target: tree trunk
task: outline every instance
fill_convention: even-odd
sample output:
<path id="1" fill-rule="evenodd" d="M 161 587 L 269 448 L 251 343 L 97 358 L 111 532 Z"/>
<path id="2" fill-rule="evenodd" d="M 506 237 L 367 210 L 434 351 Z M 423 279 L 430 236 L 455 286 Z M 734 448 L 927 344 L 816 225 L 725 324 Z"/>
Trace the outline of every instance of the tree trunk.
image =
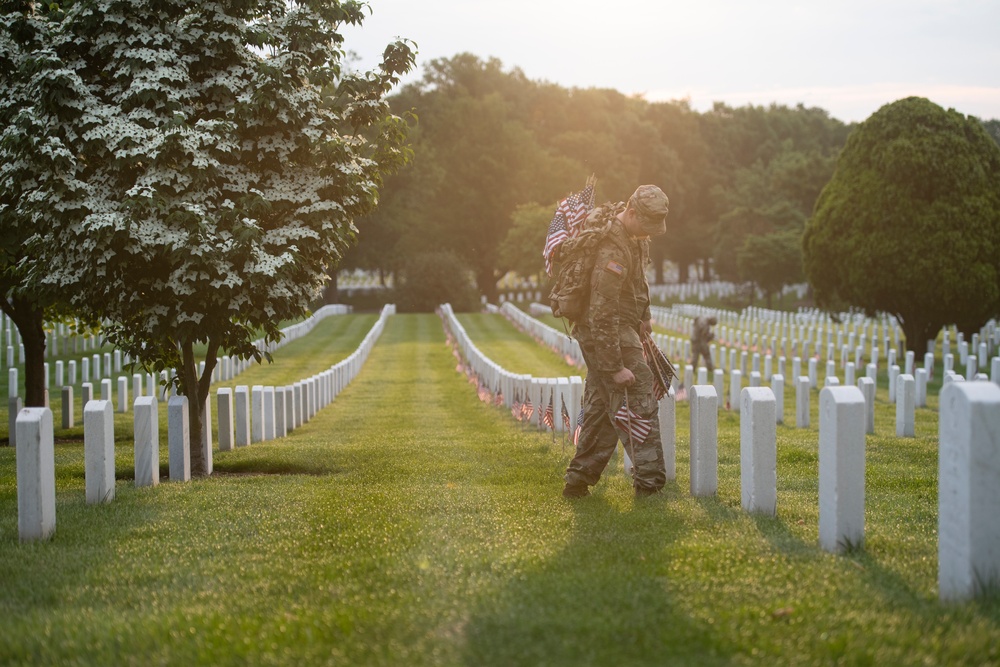
<path id="1" fill-rule="evenodd" d="M 204 407 L 210 393 L 211 378 L 217 361 L 218 344 L 211 340 L 209 342 L 204 373 L 199 377 L 197 373 L 197 366 L 193 350 L 193 341 L 182 342 L 182 368 L 178 369 L 178 373 L 182 380 L 181 393 L 188 397 L 189 419 L 189 439 L 191 470 L 192 476 L 206 476 L 212 473 L 208 464 L 210 454 L 207 450 L 207 444 L 203 439 L 203 426 L 206 417 Z"/>
<path id="2" fill-rule="evenodd" d="M 339 299 L 338 271 L 334 271 L 330 273 L 331 279 L 325 287 L 323 291 L 323 304 L 334 304 L 338 303 Z"/>
<path id="3" fill-rule="evenodd" d="M 900 314 L 896 313 L 895 315 L 900 324 L 906 339 L 905 347 L 918 353 L 922 349 L 926 351 L 929 349 L 928 344 L 935 339 L 942 325 L 937 325 L 922 321 L 919 321 L 913 318 L 904 319 Z"/>
<path id="4" fill-rule="evenodd" d="M 684 261 L 679 261 L 678 264 L 678 283 L 684 284 L 688 282 L 689 278 L 689 265 Z"/>
<path id="5" fill-rule="evenodd" d="M 25 360 L 24 380 L 25 386 L 24 407 L 45 407 L 45 382 L 44 371 L 46 339 L 43 326 L 44 310 L 28 302 L 15 298 L 9 301 L 4 300 L 2 309 L 16 325 L 24 348 Z"/>
<path id="6" fill-rule="evenodd" d="M 478 289 L 480 293 L 486 296 L 488 302 L 496 305 L 498 297 L 497 280 L 494 276 L 492 269 L 488 269 L 481 271 L 477 271 L 476 276 Z"/>

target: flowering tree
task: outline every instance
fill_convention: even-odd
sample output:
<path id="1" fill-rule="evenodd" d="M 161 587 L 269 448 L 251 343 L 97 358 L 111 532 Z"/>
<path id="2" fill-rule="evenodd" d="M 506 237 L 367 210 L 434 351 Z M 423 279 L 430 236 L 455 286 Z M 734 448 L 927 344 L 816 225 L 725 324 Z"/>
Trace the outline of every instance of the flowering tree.
<path id="1" fill-rule="evenodd" d="M 57 23 L 48 23 L 45 42 L 24 57 L 25 67 L 37 69 L 38 87 L 19 147 L 25 154 L 36 137 L 54 137 L 59 164 L 40 173 L 58 173 L 58 184 L 46 188 L 43 205 L 23 209 L 40 230 L 27 244 L 34 258 L 27 279 L 45 295 L 65 295 L 73 308 L 104 320 L 109 339 L 149 369 L 176 368 L 179 390 L 189 397 L 192 469 L 197 474 L 207 471 L 200 421 L 219 353 L 262 359 L 263 353 L 252 344 L 261 331 L 268 342 L 279 337 L 278 322 L 304 314 L 321 289 L 328 271 L 355 237 L 354 218 L 374 209 L 383 175 L 407 161 L 405 120 L 391 114 L 383 98 L 414 62 L 411 48 L 401 40 L 387 46 L 379 71 L 357 74 L 343 71 L 341 25 L 361 23 L 363 3 L 337 0 L 236 0 L 213 2 L 182 0 L 93 0 L 72 5 Z M 204 372 L 199 375 L 195 347 L 207 346 Z"/>
<path id="2" fill-rule="evenodd" d="M 52 128 L 48 128 L 35 112 L 36 106 L 50 101 L 42 97 L 44 72 L 57 58 L 47 49 L 52 25 L 61 15 L 43 6 L 40 14 L 29 13 L 22 2 L 1 2 L 0 7 L 0 292 L 0 307 L 15 323 L 20 333 L 25 352 L 25 405 L 44 406 L 44 358 L 45 344 L 44 323 L 59 307 L 58 295 L 43 293 L 26 278 L 33 259 L 27 247 L 29 237 L 41 237 L 51 229 L 41 221 L 49 211 L 49 201 L 74 201 L 74 178 L 67 176 L 66 164 L 72 161 L 72 155 Z"/>

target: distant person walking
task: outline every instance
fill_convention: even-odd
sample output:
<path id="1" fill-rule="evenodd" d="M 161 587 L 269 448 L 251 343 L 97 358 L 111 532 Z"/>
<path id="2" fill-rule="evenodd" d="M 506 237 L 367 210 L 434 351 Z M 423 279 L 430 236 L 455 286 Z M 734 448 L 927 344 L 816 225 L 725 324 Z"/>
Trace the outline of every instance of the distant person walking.
<path id="1" fill-rule="evenodd" d="M 657 494 L 665 484 L 666 476 L 659 431 L 658 404 L 654 396 L 653 375 L 644 358 L 640 333 L 652 331 L 648 283 L 644 274 L 649 255 L 649 236 L 664 234 L 669 198 L 655 185 L 643 185 L 636 190 L 627 203 L 608 204 L 593 209 L 584 224 L 588 228 L 608 226 L 608 232 L 599 243 L 589 280 L 590 296 L 586 314 L 574 325 L 573 333 L 579 343 L 588 369 L 583 402 L 583 422 L 575 454 L 566 471 L 563 495 L 569 498 L 584 497 L 600 478 L 621 438 L 633 463 L 633 486 L 636 497 Z"/>
<path id="2" fill-rule="evenodd" d="M 717 324 L 717 319 L 713 316 L 697 316 L 694 321 L 691 339 L 692 357 L 692 366 L 697 372 L 699 357 L 705 360 L 704 361 L 709 374 L 714 373 L 714 365 L 709 344 L 714 340 L 715 335 L 711 328 Z"/>

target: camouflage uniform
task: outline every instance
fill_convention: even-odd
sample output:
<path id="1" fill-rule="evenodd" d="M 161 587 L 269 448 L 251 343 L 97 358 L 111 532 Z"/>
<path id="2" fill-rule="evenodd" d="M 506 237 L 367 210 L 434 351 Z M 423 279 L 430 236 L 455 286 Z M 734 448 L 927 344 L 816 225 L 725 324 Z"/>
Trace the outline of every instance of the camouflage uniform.
<path id="1" fill-rule="evenodd" d="M 644 359 L 639 332 L 642 322 L 650 319 L 648 285 L 644 270 L 648 260 L 648 240 L 632 238 L 615 215 L 625 208 L 623 203 L 596 208 L 587 219 L 587 227 L 612 223 L 609 233 L 598 246 L 591 282 L 590 304 L 586 316 L 573 328 L 588 368 L 585 388 L 583 423 L 575 455 L 568 467 L 565 476 L 567 486 L 584 489 L 597 483 L 621 438 L 633 463 L 633 484 L 638 492 L 658 492 L 666 482 L 665 468 L 659 430 L 658 405 L 653 395 L 652 374 Z M 627 394 L 629 408 L 641 417 L 652 421 L 652 430 L 642 443 L 630 443 L 627 432 L 619 432 L 612 421 Z M 624 366 L 635 375 L 635 383 L 626 389 L 615 384 L 611 377 Z"/>
<path id="2" fill-rule="evenodd" d="M 714 365 L 710 350 L 709 343 L 715 338 L 710 328 L 714 322 L 714 318 L 708 318 L 704 316 L 697 316 L 694 321 L 691 341 L 692 355 L 692 366 L 696 371 L 698 367 L 699 356 L 704 359 L 707 370 L 710 375 L 714 372 Z"/>

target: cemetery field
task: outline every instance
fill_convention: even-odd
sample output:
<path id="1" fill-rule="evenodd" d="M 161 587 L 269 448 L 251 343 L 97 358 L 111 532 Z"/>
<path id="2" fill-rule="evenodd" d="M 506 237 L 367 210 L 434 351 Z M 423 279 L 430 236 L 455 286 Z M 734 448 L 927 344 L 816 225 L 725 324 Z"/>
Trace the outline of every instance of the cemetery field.
<path id="1" fill-rule="evenodd" d="M 447 347 L 440 319 L 433 315 L 393 315 L 358 377 L 327 407 L 287 437 L 216 454 L 213 477 L 136 489 L 131 480 L 131 441 L 118 439 L 116 499 L 105 505 L 84 504 L 83 444 L 69 437 L 56 445 L 57 529 L 51 542 L 18 542 L 14 451 L 0 449 L 0 664 L 463 665 L 997 664 L 1000 660 L 1000 593 L 966 604 L 941 604 L 937 590 L 937 413 L 918 409 L 915 438 L 895 438 L 895 406 L 878 396 L 875 435 L 866 436 L 866 544 L 840 556 L 818 547 L 818 394 L 813 392 L 810 429 L 778 426 L 778 517 L 750 516 L 741 510 L 738 414 L 719 411 L 719 489 L 714 498 L 693 498 L 689 491 L 689 404 L 677 403 L 677 477 L 660 497 L 635 500 L 617 455 L 591 497 L 569 502 L 559 495 L 573 443 L 513 421 L 508 410 L 481 403 Z M 500 316 L 461 315 L 464 328 L 497 363 L 539 376 L 579 374 L 516 330 Z M 322 369 L 351 352 L 375 320 L 357 326 L 356 340 L 321 327 L 276 352 L 276 359 L 312 356 Z M 285 383 L 305 373 L 296 367 L 287 378 L 278 364 L 246 371 L 232 384 Z M 785 389 L 785 422 L 795 421 L 795 392 Z M 167 461 L 165 434 L 161 435 L 161 462 Z"/>

